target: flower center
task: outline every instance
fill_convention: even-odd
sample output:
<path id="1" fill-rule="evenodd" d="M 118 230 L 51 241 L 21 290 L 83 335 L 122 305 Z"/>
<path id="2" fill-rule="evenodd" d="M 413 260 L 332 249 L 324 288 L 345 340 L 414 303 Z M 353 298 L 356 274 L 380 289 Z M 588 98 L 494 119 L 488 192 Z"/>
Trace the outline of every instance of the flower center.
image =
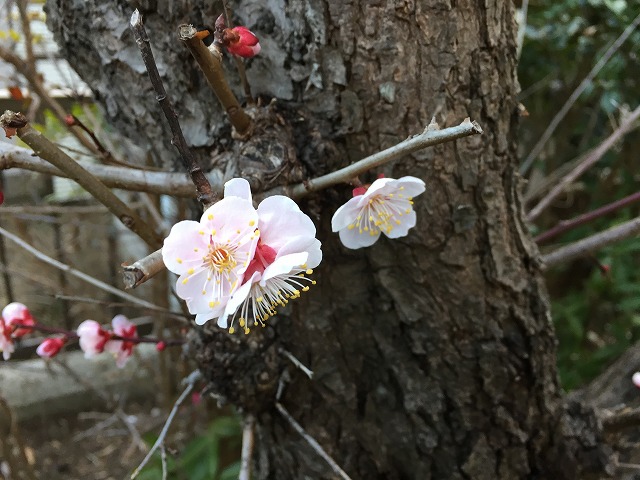
<path id="1" fill-rule="evenodd" d="M 228 245 L 217 245 L 211 239 L 208 248 L 208 252 L 203 259 L 203 264 L 208 267 L 212 271 L 218 273 L 229 273 L 237 266 L 237 262 L 234 257 L 231 250 Z"/>

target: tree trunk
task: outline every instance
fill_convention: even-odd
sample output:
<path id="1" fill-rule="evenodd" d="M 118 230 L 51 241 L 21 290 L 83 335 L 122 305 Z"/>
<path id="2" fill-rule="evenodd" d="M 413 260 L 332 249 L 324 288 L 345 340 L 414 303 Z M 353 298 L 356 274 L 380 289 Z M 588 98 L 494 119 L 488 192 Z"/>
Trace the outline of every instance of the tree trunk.
<path id="1" fill-rule="evenodd" d="M 330 231 L 330 216 L 351 195 L 347 186 L 317 194 L 301 207 L 314 214 L 325 258 L 316 272 L 317 285 L 265 329 L 240 338 L 212 328 L 198 329 L 192 345 L 213 389 L 258 418 L 257 479 L 335 478 L 335 474 L 275 410 L 275 388 L 286 367 L 292 376 L 280 400 L 284 406 L 353 479 L 484 479 L 575 478 L 603 468 L 597 443 L 569 438 L 593 427 L 589 410 L 564 408 L 556 376 L 554 334 L 534 246 L 521 219 L 515 146 L 517 78 L 513 2 L 462 0 L 403 1 L 245 0 L 232 4 L 239 19 L 260 37 L 263 52 L 249 63 L 248 76 L 256 94 L 277 98 L 280 111 L 293 126 L 295 153 L 307 175 L 317 175 L 387 147 L 423 130 L 434 115 L 441 126 L 453 126 L 468 117 L 479 122 L 486 133 L 420 152 L 384 170 L 387 176 L 415 175 L 427 181 L 427 192 L 415 201 L 419 224 L 404 239 L 381 240 L 370 249 L 347 251 Z M 179 23 L 212 24 L 221 8 L 202 7 L 211 2 L 94 0 L 80 2 L 48 1 L 48 19 L 68 59 L 92 88 L 119 131 L 149 145 L 166 166 L 176 156 L 127 24 L 134 4 L 141 8 L 157 61 L 188 138 L 203 160 L 234 142 L 212 94 L 175 33 Z M 314 371 L 313 381 L 292 368 L 279 349 L 288 350 Z M 229 78 L 237 84 L 229 61 Z"/>

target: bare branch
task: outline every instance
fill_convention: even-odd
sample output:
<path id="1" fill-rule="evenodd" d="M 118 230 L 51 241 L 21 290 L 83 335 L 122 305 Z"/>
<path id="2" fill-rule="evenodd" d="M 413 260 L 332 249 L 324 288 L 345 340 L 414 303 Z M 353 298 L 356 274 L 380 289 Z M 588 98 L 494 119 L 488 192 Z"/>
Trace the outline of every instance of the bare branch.
<path id="1" fill-rule="evenodd" d="M 634 219 L 619 225 L 615 226 L 576 242 L 560 248 L 542 256 L 542 260 L 547 268 L 569 261 L 575 258 L 587 255 L 605 247 L 640 233 L 640 216 Z"/>
<path id="2" fill-rule="evenodd" d="M 50 265 L 78 278 L 100 289 L 110 293 L 132 303 L 154 310 L 158 308 L 155 305 L 121 291 L 109 285 L 71 267 L 48 256 L 25 242 L 17 236 L 0 227 L 0 235 L 15 243 L 39 259 Z"/>
<path id="3" fill-rule="evenodd" d="M 278 350 L 288 359 L 293 363 L 295 367 L 299 369 L 306 374 L 309 379 L 313 379 L 313 371 L 307 367 L 296 357 L 288 351 L 284 349 Z"/>
<path id="4" fill-rule="evenodd" d="M 176 173 L 143 170 L 96 164 L 90 164 L 91 173 L 108 187 L 132 191 L 171 195 L 175 197 L 192 198 L 196 196 L 192 183 L 184 174 Z M 34 152 L 18 146 L 14 146 L 7 142 L 0 142 L 0 170 L 14 168 L 19 168 L 31 171 L 68 178 L 70 176 L 32 153 Z M 222 191 L 222 182 L 212 174 L 211 182 L 214 186 L 215 191 Z"/>
<path id="5" fill-rule="evenodd" d="M 597 147 L 588 152 L 575 168 L 566 175 L 560 181 L 526 216 L 526 221 L 532 221 L 538 217 L 551 203 L 555 199 L 565 190 L 567 186 L 581 176 L 590 168 L 601 159 L 604 154 L 624 135 L 633 127 L 633 123 L 640 117 L 640 106 L 639 106 L 625 118 L 623 122 L 614 132 Z"/>
<path id="6" fill-rule="evenodd" d="M 311 447 L 315 452 L 325 460 L 336 474 L 344 480 L 352 480 L 347 474 L 320 445 L 313 437 L 309 435 L 299 423 L 294 419 L 280 402 L 276 402 L 275 405 L 277 410 L 287 421 L 302 437 Z"/>
<path id="7" fill-rule="evenodd" d="M 605 411 L 605 412 L 601 419 L 603 430 L 609 433 L 614 433 L 629 428 L 637 427 L 640 423 L 640 407 L 632 408 L 626 407 L 621 410 L 615 412 Z"/>
<path id="8" fill-rule="evenodd" d="M 123 277 L 126 290 L 127 289 L 135 288 L 144 283 L 157 274 L 164 270 L 164 266 L 161 248 L 151 254 L 137 261 L 130 265 L 123 265 Z"/>
<path id="9" fill-rule="evenodd" d="M 540 244 L 550 240 L 561 234 L 571 230 L 579 226 L 587 223 L 632 204 L 640 200 L 640 191 L 633 194 L 594 210 L 569 220 L 559 222 L 556 226 L 547 231 L 542 233 L 534 238 L 534 241 Z"/>
<path id="10" fill-rule="evenodd" d="M 198 199 L 205 209 L 216 201 L 216 197 L 213 192 L 211 186 L 188 146 L 179 123 L 177 115 L 163 85 L 150 45 L 149 39 L 142 20 L 142 16 L 136 8 L 130 19 L 130 26 L 140 51 L 150 79 L 156 94 L 156 98 L 169 124 L 173 136 L 171 142 L 179 151 L 182 162 L 198 192 Z"/>
<path id="11" fill-rule="evenodd" d="M 291 186 L 277 188 L 264 193 L 261 197 L 266 197 L 283 192 L 292 198 L 297 199 L 305 196 L 310 193 L 318 191 L 337 184 L 347 182 L 353 178 L 367 171 L 378 167 L 424 148 L 475 134 L 482 134 L 482 129 L 478 123 L 467 118 L 460 125 L 440 130 L 434 122 L 425 128 L 424 132 L 414 136 L 394 146 L 365 158 L 346 167 L 326 175 Z"/>
<path id="12" fill-rule="evenodd" d="M 248 133 L 251 126 L 251 117 L 248 116 L 229 87 L 223 72 L 222 63 L 222 53 L 215 43 L 209 48 L 196 36 L 197 32 L 196 28 L 191 25 L 181 25 L 178 31 L 180 40 L 183 41 L 198 64 L 206 78 L 208 83 L 228 115 L 231 123 L 240 136 Z"/>
<path id="13" fill-rule="evenodd" d="M 41 134 L 29 125 L 23 115 L 7 111 L 0 118 L 0 126 L 4 127 L 8 125 L 16 126 L 18 137 L 33 149 L 35 153 L 66 173 L 95 198 L 109 209 L 122 223 L 141 238 L 150 246 L 157 247 L 160 241 L 153 231 L 141 217 L 131 209 L 102 183 L 95 177 Z"/>
<path id="14" fill-rule="evenodd" d="M 155 451 L 162 445 L 163 445 L 170 426 L 181 404 L 194 388 L 195 383 L 199 381 L 201 377 L 200 371 L 196 370 L 189 375 L 184 381 L 187 385 L 186 387 L 174 404 L 172 409 L 156 441 L 140 464 L 131 475 L 130 479 L 133 480 L 137 477 L 142 469 L 148 462 Z"/>
<path id="15" fill-rule="evenodd" d="M 633 32 L 640 22 L 640 13 L 627 28 L 622 33 L 594 66 L 588 74 L 574 91 L 557 114 L 556 114 L 543 134 L 522 164 L 520 170 L 520 174 L 525 174 L 529 169 L 557 128 L 575 102 L 613 55 Z"/>

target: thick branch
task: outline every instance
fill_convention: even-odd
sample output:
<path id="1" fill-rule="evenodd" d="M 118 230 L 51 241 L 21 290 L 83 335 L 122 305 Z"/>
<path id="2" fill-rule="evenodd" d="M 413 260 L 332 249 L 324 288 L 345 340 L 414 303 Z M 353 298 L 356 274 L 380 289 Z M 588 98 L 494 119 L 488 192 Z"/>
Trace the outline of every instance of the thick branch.
<path id="1" fill-rule="evenodd" d="M 155 247 L 159 246 L 159 240 L 151 229 L 141 217 L 132 210 L 100 181 L 41 134 L 28 125 L 22 114 L 6 111 L 0 118 L 0 126 L 12 125 L 17 127 L 17 136 L 33 149 L 35 153 L 66 173 L 95 198 L 104 205 L 126 226 L 140 237 L 150 246 Z"/>
<path id="2" fill-rule="evenodd" d="M 207 179 L 186 142 L 175 111 L 168 97 L 159 73 L 157 67 L 146 31 L 139 12 L 136 8 L 130 19 L 130 26 L 140 51 L 150 79 L 156 93 L 156 98 L 168 122 L 173 135 L 171 142 L 179 152 L 184 166 L 191 178 L 198 193 L 197 197 L 205 209 L 216 202 L 216 198 Z"/>
<path id="3" fill-rule="evenodd" d="M 127 289 L 135 288 L 148 280 L 160 272 L 164 269 L 164 264 L 162 258 L 162 251 L 159 249 L 146 257 L 137 261 L 130 265 L 123 265 L 123 277 L 126 290 Z"/>
<path id="4" fill-rule="evenodd" d="M 542 256 L 542 260 L 546 267 L 551 267 L 594 252 L 607 246 L 625 239 L 640 233 L 640 217 L 613 227 L 566 246 L 560 248 Z"/>
<path id="5" fill-rule="evenodd" d="M 191 25 L 181 25 L 179 28 L 179 37 L 186 45 L 203 72 L 211 88 L 220 102 L 229 117 L 231 123 L 240 135 L 244 135 L 248 132 L 251 125 L 251 119 L 246 113 L 240 105 L 237 99 L 229 87 L 223 72 L 222 63 L 222 54 L 215 44 L 212 46 L 213 50 L 207 48 L 201 40 L 196 36 L 197 30 Z"/>

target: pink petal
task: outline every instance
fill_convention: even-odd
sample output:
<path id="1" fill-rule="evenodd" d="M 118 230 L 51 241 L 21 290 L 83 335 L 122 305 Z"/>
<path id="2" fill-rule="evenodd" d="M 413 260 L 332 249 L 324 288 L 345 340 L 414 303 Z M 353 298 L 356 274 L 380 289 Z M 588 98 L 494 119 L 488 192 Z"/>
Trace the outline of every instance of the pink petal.
<path id="1" fill-rule="evenodd" d="M 226 182 L 224 186 L 224 197 L 236 196 L 246 200 L 251 201 L 252 197 L 249 183 L 247 180 L 240 178 L 235 178 Z"/>

